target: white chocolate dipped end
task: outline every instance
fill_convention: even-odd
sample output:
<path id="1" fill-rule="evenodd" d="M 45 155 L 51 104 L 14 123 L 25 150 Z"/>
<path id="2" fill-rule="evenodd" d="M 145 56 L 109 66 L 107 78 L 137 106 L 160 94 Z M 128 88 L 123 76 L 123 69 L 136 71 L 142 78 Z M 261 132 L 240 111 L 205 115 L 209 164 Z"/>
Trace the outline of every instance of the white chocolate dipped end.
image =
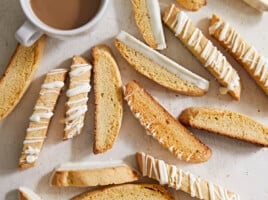
<path id="1" fill-rule="evenodd" d="M 38 195 L 28 188 L 24 187 L 20 187 L 18 190 L 19 194 L 18 193 L 19 197 L 19 200 L 42 200 Z"/>

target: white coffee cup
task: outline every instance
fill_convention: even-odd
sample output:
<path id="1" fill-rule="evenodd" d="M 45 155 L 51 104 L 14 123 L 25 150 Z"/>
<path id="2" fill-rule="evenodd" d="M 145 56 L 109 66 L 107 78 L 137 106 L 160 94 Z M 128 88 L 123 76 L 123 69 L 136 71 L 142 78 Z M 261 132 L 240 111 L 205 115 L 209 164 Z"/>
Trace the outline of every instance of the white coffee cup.
<path id="1" fill-rule="evenodd" d="M 28 46 L 30 46 L 44 34 L 45 34 L 52 37 L 64 40 L 65 39 L 85 33 L 91 29 L 102 17 L 103 16 L 108 5 L 109 0 L 101 0 L 101 4 L 99 9 L 97 13 L 89 22 L 82 26 L 78 28 L 70 30 L 61 30 L 53 28 L 49 26 L 43 22 L 37 17 L 32 9 L 30 0 L 20 0 L 20 4 L 24 13 L 26 16 L 28 20 L 26 20 L 24 24 L 19 28 L 15 34 L 16 39 L 23 45 Z"/>

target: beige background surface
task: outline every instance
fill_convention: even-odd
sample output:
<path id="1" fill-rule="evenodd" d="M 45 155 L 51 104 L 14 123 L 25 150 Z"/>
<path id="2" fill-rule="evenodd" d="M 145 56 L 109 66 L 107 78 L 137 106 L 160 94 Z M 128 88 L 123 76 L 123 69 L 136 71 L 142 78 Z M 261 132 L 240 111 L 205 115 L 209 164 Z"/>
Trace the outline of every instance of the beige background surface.
<path id="1" fill-rule="evenodd" d="M 132 115 L 127 105 L 124 103 L 124 115 L 123 122 L 119 137 L 112 150 L 102 155 L 95 156 L 92 152 L 93 128 L 93 96 L 91 92 L 89 102 L 89 110 L 86 117 L 86 125 L 83 130 L 83 134 L 72 140 L 62 143 L 64 107 L 65 97 L 64 94 L 59 102 L 56 113 L 51 124 L 46 142 L 36 167 L 25 171 L 17 171 L 17 164 L 29 118 L 45 74 L 50 69 L 60 67 L 68 67 L 71 62 L 70 58 L 77 53 L 90 58 L 90 48 L 96 44 L 105 43 L 111 47 L 118 61 L 124 84 L 131 79 L 137 79 L 176 118 L 184 108 L 191 106 L 212 106 L 229 109 L 249 115 L 258 121 L 268 126 L 268 113 L 267 96 L 259 89 L 242 68 L 223 50 L 228 59 L 238 71 L 243 83 L 242 97 L 240 102 L 234 102 L 230 96 L 221 96 L 218 91 L 219 85 L 214 79 L 165 27 L 165 32 L 169 48 L 162 52 L 181 64 L 209 80 L 211 84 L 209 92 L 205 97 L 195 98 L 178 95 L 157 85 L 138 74 L 123 60 L 115 49 L 113 43 L 114 36 L 122 29 L 129 32 L 138 38 L 142 40 L 134 21 L 130 1 L 122 0 L 111 0 L 109 7 L 102 21 L 87 35 L 67 41 L 60 41 L 49 38 L 44 56 L 40 67 L 29 89 L 15 110 L 4 120 L 0 122 L 0 199 L 6 199 L 11 200 L 16 199 L 16 189 L 20 186 L 26 186 L 33 189 L 44 199 L 62 200 L 67 199 L 85 190 L 73 188 L 63 189 L 49 187 L 48 182 L 53 168 L 61 163 L 70 162 L 123 159 L 134 166 L 136 162 L 133 155 L 137 151 L 144 151 L 203 177 L 239 193 L 242 200 L 263 200 L 268 199 L 268 149 L 260 148 L 250 144 L 207 133 L 203 131 L 192 130 L 196 135 L 213 150 L 213 156 L 208 162 L 200 164 L 189 164 L 178 160 L 149 136 L 145 132 L 138 122 Z M 214 12 L 226 19 L 249 41 L 264 55 L 268 56 L 268 14 L 262 15 L 239 0 L 208 0 L 208 5 L 198 12 L 189 14 L 193 20 L 207 35 L 208 17 Z M 17 0 L 0 0 L 0 73 L 2 73 L 16 45 L 13 35 L 15 31 L 23 22 L 25 18 L 21 11 Z M 173 192 L 178 199 L 191 200 L 190 196 L 179 192 Z M 165 8 L 172 0 L 161 0 L 161 7 Z"/>

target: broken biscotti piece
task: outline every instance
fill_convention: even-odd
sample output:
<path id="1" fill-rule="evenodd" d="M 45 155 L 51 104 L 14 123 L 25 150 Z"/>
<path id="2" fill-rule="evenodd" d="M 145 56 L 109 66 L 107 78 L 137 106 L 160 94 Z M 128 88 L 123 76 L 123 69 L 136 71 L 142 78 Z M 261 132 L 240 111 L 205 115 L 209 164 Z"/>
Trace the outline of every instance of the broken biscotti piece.
<path id="1" fill-rule="evenodd" d="M 185 125 L 204 130 L 214 133 L 219 134 L 249 142 L 263 146 L 268 146 L 268 128 L 259 123 L 252 119 L 244 115 L 235 112 L 213 108 L 199 107 L 191 107 L 184 110 L 179 117 L 179 121 Z"/>
<path id="2" fill-rule="evenodd" d="M 125 98 L 131 110 L 136 117 L 140 122 L 142 126 L 146 129 L 148 135 L 150 135 L 177 157 L 182 160 L 189 162 L 202 162 L 206 161 L 210 158 L 211 154 L 211 150 L 204 144 L 200 141 L 187 129 L 175 119 L 143 88 L 137 83 L 137 82 L 133 81 L 128 83 L 125 87 Z"/>
<path id="3" fill-rule="evenodd" d="M 24 187 L 20 187 L 18 190 L 18 192 L 19 200 L 41 200 L 41 199 L 38 195 L 28 188 Z"/>
<path id="4" fill-rule="evenodd" d="M 201 8 L 206 5 L 207 1 L 206 3 L 206 0 L 176 0 L 181 6 L 188 10 L 195 11 L 199 10 Z"/>
<path id="5" fill-rule="evenodd" d="M 218 185 L 212 183 L 192 174 L 186 171 L 181 170 L 174 165 L 167 164 L 165 161 L 156 159 L 151 156 L 141 152 L 137 152 L 137 158 L 138 164 L 143 176 L 147 176 L 158 181 L 162 185 L 166 185 L 177 190 L 180 190 L 189 194 L 193 197 L 206 200 L 222 200 L 226 199 L 235 200 L 240 200 L 239 195 L 232 192 L 223 188 Z"/>
<path id="6" fill-rule="evenodd" d="M 71 71 L 69 73 L 69 88 L 66 92 L 66 95 L 68 98 L 66 105 L 66 111 L 64 135 L 64 140 L 73 138 L 81 133 L 84 123 L 85 114 L 88 109 L 87 103 L 88 99 L 88 95 L 91 89 L 90 83 L 91 71 L 92 67 L 86 59 L 82 57 L 78 56 L 73 56 L 73 62 L 71 67 Z"/>
<path id="7" fill-rule="evenodd" d="M 53 186 L 64 187 L 68 187 L 72 186 L 77 187 L 100 186 L 106 185 L 127 183 L 135 181 L 139 179 L 139 174 L 132 168 L 125 164 L 121 161 L 111 161 L 109 162 L 100 162 L 78 163 L 70 163 L 61 165 L 58 169 L 55 170 L 51 178 L 50 184 Z"/>
<path id="8" fill-rule="evenodd" d="M 51 119 L 54 113 L 53 112 L 55 108 L 58 98 L 64 85 L 64 81 L 68 70 L 62 69 L 55 69 L 49 71 L 41 87 L 40 93 L 36 103 L 34 109 L 32 116 L 30 117 L 30 121 L 23 144 L 23 149 L 19 161 L 19 169 L 26 169 L 34 166 L 36 163 L 43 145 Z"/>
<path id="9" fill-rule="evenodd" d="M 40 61 L 42 57 L 45 46 L 45 41 L 47 40 L 43 37 L 30 47 L 26 47 L 20 44 L 17 47 L 8 65 L 5 70 L 5 71 L 0 79 L 0 120 L 4 119 L 15 107 L 17 105 L 27 89 L 35 73 L 39 66 Z"/>
<path id="10" fill-rule="evenodd" d="M 185 12 L 181 11 L 173 4 L 167 8 L 163 17 L 164 23 L 174 32 L 176 37 L 180 39 L 181 41 L 204 66 L 218 81 L 218 82 L 224 87 L 220 89 L 221 93 L 225 93 L 229 92 L 234 99 L 239 100 L 241 91 L 241 85 L 240 78 L 237 72 L 231 65 L 227 60 L 225 56 L 205 37 L 199 29 L 195 27 L 188 17 Z"/>
<path id="11" fill-rule="evenodd" d="M 94 75 L 94 84 L 95 106 L 95 131 L 94 150 L 93 148 L 95 154 L 99 153 L 103 153 L 108 150 L 111 149 L 118 135 L 121 126 L 123 111 L 123 104 L 122 83 L 120 73 L 116 62 L 113 56 L 111 50 L 107 46 L 103 45 L 99 45 L 94 47 L 92 51 L 93 60 L 94 68 L 93 67 Z"/>
<path id="12" fill-rule="evenodd" d="M 195 74 L 176 63 L 165 56 L 154 50 L 132 36 L 122 30 L 119 35 L 116 37 L 115 44 L 116 47 L 121 54 L 132 67 L 140 73 L 146 77 L 163 86 L 179 93 L 191 96 L 201 96 L 205 94 L 208 90 L 209 86 L 209 82 L 201 77 Z"/>
<path id="13" fill-rule="evenodd" d="M 72 200 L 127 200 L 125 199 L 132 200 L 132 199 L 139 200 L 137 199 L 146 200 L 174 200 L 174 199 L 165 188 L 159 185 L 155 184 L 124 184 L 122 185 L 118 185 L 90 191 L 77 196 L 77 197 L 72 198 Z"/>
<path id="14" fill-rule="evenodd" d="M 131 0 L 133 7 L 134 15 L 136 23 L 144 39 L 148 45 L 155 49 L 157 49 L 161 50 L 166 48 L 166 44 L 163 29 L 161 18 L 161 13 L 160 9 L 159 2 L 158 0 Z"/>
<path id="15" fill-rule="evenodd" d="M 240 34 L 226 22 L 222 19 L 215 15 L 213 15 L 211 20 L 211 24 L 209 29 L 209 33 L 217 40 L 218 40 L 223 47 L 227 49 L 230 53 L 243 67 L 256 82 L 268 96 L 268 60 L 259 54 L 255 48 L 251 46 L 248 42 L 244 40 Z"/>

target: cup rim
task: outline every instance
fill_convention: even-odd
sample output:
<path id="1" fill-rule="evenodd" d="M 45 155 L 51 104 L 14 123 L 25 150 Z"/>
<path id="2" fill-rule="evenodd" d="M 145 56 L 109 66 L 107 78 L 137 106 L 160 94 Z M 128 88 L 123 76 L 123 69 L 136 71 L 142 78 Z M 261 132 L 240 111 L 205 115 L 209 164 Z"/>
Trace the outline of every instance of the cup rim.
<path id="1" fill-rule="evenodd" d="M 101 0 L 101 5 L 97 13 L 89 22 L 82 26 L 75 29 L 67 30 L 62 30 L 51 27 L 46 24 L 39 19 L 34 13 L 31 7 L 29 1 L 31 0 L 26 1 L 24 0 L 20 0 L 20 4 L 23 11 L 29 21 L 33 24 L 39 29 L 44 32 L 47 33 L 64 36 L 69 36 L 77 34 L 84 32 L 92 27 L 101 19 L 105 12 L 108 6 L 109 0 Z M 34 17 L 32 16 L 33 14 L 34 16 Z"/>

